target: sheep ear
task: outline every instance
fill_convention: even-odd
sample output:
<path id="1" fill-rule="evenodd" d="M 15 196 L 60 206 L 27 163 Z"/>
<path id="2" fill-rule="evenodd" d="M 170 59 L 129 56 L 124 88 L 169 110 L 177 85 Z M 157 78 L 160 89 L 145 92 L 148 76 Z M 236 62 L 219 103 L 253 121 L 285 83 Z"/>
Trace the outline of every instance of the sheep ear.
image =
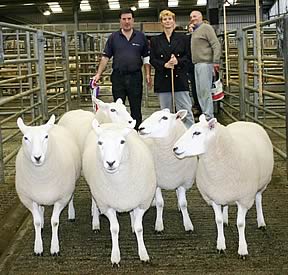
<path id="1" fill-rule="evenodd" d="M 92 123 L 92 127 L 97 135 L 102 131 L 102 130 L 98 121 L 96 120 L 98 119 L 93 119 Z"/>
<path id="2" fill-rule="evenodd" d="M 20 117 L 18 117 L 17 121 L 17 125 L 23 134 L 24 134 L 27 128 L 27 127 L 24 123 L 22 118 Z"/>
<path id="3" fill-rule="evenodd" d="M 104 102 L 99 99 L 98 100 L 96 97 L 95 102 L 99 108 L 100 109 L 105 109 L 108 105 L 108 104 Z"/>
<path id="4" fill-rule="evenodd" d="M 45 129 L 48 131 L 51 129 L 54 124 L 56 119 L 55 120 L 55 115 L 53 114 L 47 122 L 48 123 L 44 124 Z"/>
<path id="5" fill-rule="evenodd" d="M 50 125 L 51 126 L 55 124 L 55 120 L 56 120 L 54 113 L 50 118 L 46 124 L 46 125 Z"/>
<path id="6" fill-rule="evenodd" d="M 213 118 L 209 120 L 208 123 L 208 127 L 210 130 L 215 128 L 217 121 L 217 119 L 215 118 Z"/>
<path id="7" fill-rule="evenodd" d="M 162 111 L 167 112 L 171 113 L 170 112 L 170 109 L 169 108 L 166 108 L 162 109 Z"/>
<path id="8" fill-rule="evenodd" d="M 117 104 L 123 104 L 123 102 L 121 98 L 118 98 L 116 101 Z"/>
<path id="9" fill-rule="evenodd" d="M 182 120 L 186 117 L 188 112 L 186 111 L 188 110 L 181 109 L 183 110 L 179 110 L 176 114 L 176 119 L 180 119 L 179 118 Z"/>
<path id="10" fill-rule="evenodd" d="M 201 114 L 199 117 L 199 121 L 202 122 L 200 123 L 207 122 L 206 119 L 205 114 Z"/>

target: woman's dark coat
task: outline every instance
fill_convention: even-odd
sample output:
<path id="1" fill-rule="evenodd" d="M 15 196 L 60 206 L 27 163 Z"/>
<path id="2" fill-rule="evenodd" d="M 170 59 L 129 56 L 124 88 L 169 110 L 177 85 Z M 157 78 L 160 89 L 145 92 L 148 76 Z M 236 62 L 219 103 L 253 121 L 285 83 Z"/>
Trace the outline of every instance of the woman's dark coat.
<path id="1" fill-rule="evenodd" d="M 150 64 L 154 67 L 155 71 L 154 84 L 154 90 L 156 93 L 165 92 L 172 92 L 171 73 L 171 69 L 164 68 L 164 65 L 170 58 L 173 53 L 178 60 L 178 64 L 174 68 L 173 72 L 174 76 L 174 91 L 187 91 L 189 90 L 187 73 L 189 66 L 191 56 L 190 52 L 189 41 L 186 35 L 182 33 L 173 32 L 170 38 L 170 44 L 168 41 L 164 32 L 157 36 L 151 38 L 150 60 Z"/>

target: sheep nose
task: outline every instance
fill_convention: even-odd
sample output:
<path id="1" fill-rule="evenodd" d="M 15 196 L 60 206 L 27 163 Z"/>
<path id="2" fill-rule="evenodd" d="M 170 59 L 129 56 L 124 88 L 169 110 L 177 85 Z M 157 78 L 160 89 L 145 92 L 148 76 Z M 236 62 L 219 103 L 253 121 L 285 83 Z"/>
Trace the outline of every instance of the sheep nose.
<path id="1" fill-rule="evenodd" d="M 109 162 L 110 161 L 106 161 L 110 168 L 111 167 L 114 165 L 115 161 Z"/>
<path id="2" fill-rule="evenodd" d="M 128 121 L 128 123 L 130 124 L 134 121 L 132 120 Z"/>
<path id="3" fill-rule="evenodd" d="M 178 149 L 178 147 L 174 147 L 173 150 L 173 152 L 176 152 Z"/>
<path id="4" fill-rule="evenodd" d="M 35 162 L 39 162 L 41 158 L 41 156 L 34 156 L 34 159 L 37 161 Z"/>

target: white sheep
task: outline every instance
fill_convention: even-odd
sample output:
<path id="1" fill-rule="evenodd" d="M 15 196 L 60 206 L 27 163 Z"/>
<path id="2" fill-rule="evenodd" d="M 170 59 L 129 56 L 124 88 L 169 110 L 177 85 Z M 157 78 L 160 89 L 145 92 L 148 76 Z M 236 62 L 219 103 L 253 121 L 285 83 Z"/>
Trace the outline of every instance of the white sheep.
<path id="1" fill-rule="evenodd" d="M 66 128 L 73 134 L 80 148 L 80 152 L 82 157 L 85 141 L 87 136 L 92 128 L 92 122 L 95 117 L 99 123 L 113 122 L 118 123 L 124 123 L 128 125 L 133 128 L 134 123 L 133 119 L 127 110 L 121 98 L 117 99 L 116 102 L 106 103 L 98 99 L 94 98 L 95 103 L 99 107 L 96 113 L 79 109 L 66 112 L 59 120 L 58 125 L 64 126 Z M 93 230 L 100 230 L 99 211 L 98 213 L 97 207 L 94 200 L 92 198 L 92 203 L 91 212 L 93 216 L 92 227 Z"/>
<path id="2" fill-rule="evenodd" d="M 182 121 L 188 112 L 185 110 L 181 110 L 174 114 L 170 113 L 170 109 L 163 109 L 163 110 L 155 112 L 143 122 L 139 127 L 139 135 L 148 139 L 147 143 L 152 151 L 154 159 L 155 167 L 157 178 L 157 186 L 155 198 L 157 213 L 155 225 L 155 229 L 158 233 L 164 230 L 163 219 L 163 213 L 164 201 L 162 196 L 161 189 L 168 190 L 176 190 L 178 201 L 178 206 L 182 213 L 184 227 L 186 231 L 193 231 L 193 225 L 190 219 L 187 208 L 186 191 L 191 188 L 196 176 L 197 162 L 197 158 L 187 158 L 183 160 L 178 159 L 173 152 L 173 147 L 176 141 L 185 133 L 187 129 Z"/>
<path id="3" fill-rule="evenodd" d="M 99 123 L 116 122 L 126 123 L 130 126 L 133 122 L 133 119 L 130 115 L 125 106 L 120 98 L 115 102 L 107 103 L 97 99 L 98 110 L 96 114 L 92 112 L 79 109 L 65 112 L 57 124 L 66 127 L 74 135 L 81 150 L 81 154 L 83 153 L 83 149 L 87 135 L 91 131 L 92 127 L 91 127 L 93 119 L 96 118 Z"/>
<path id="4" fill-rule="evenodd" d="M 93 129 L 87 138 L 83 155 L 83 171 L 93 196 L 101 212 L 106 215 L 110 222 L 110 228 L 112 239 L 112 246 L 111 259 L 112 265 L 119 265 L 120 259 L 120 251 L 118 242 L 119 230 L 119 224 L 117 219 L 116 212 L 130 212 L 132 231 L 136 233 L 138 245 L 138 253 L 141 261 L 149 261 L 149 257 L 143 239 L 143 232 L 142 219 L 144 214 L 149 207 L 155 193 L 156 185 L 156 177 L 154 167 L 153 158 L 149 149 L 137 134 L 135 130 L 125 127 L 120 124 L 110 123 L 99 125 L 97 120 L 93 120 Z"/>
<path id="5" fill-rule="evenodd" d="M 227 205 L 236 203 L 238 208 L 237 221 L 239 240 L 238 254 L 244 258 L 248 254 L 247 245 L 245 238 L 245 220 L 246 214 L 256 199 L 256 206 L 258 227 L 266 227 L 262 209 L 262 193 L 266 188 L 271 179 L 274 164 L 273 153 L 273 147 L 268 135 L 262 127 L 252 122 L 236 122 L 231 124 L 226 127 L 218 123 L 216 119 L 214 118 L 207 122 L 204 115 L 201 114 L 199 123 L 192 125 L 190 129 L 177 141 L 173 149 L 177 157 L 181 158 L 199 155 L 199 160 L 196 181 L 198 187 L 201 194 L 207 203 L 213 207 L 218 234 L 217 241 L 217 249 L 221 251 L 226 249 L 223 227 L 223 215 L 221 207 Z"/>
<path id="6" fill-rule="evenodd" d="M 59 217 L 63 209 L 68 203 L 72 197 L 75 187 L 75 183 L 80 175 L 81 159 L 79 156 L 79 148 L 70 133 L 64 128 L 54 124 L 55 120 L 55 116 L 53 114 L 46 124 L 39 126 L 26 126 L 21 118 L 18 118 L 17 125 L 23 134 L 22 145 L 17 155 L 16 162 L 16 190 L 21 202 L 32 212 L 35 231 L 34 251 L 35 255 L 43 255 L 43 246 L 41 234 L 41 230 L 44 225 L 44 205 L 54 205 L 51 219 L 52 235 L 50 251 L 51 255 L 60 255 L 58 236 Z M 75 213 L 68 210 L 68 219 L 75 219 Z"/>

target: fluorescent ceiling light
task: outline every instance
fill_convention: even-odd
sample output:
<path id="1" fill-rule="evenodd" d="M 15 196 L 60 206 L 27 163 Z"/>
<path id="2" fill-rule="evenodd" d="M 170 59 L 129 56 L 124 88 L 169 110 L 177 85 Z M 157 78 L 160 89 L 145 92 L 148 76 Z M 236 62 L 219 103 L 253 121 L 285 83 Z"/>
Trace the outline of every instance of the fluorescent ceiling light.
<path id="1" fill-rule="evenodd" d="M 141 8 L 149 8 L 149 0 L 139 0 L 138 3 L 138 7 Z"/>
<path id="2" fill-rule="evenodd" d="M 132 6 L 129 8 L 133 11 L 136 11 L 137 10 L 136 6 Z"/>
<path id="3" fill-rule="evenodd" d="M 35 4 L 33 3 L 26 3 L 22 5 L 26 6 L 31 6 Z"/>
<path id="4" fill-rule="evenodd" d="M 108 0 L 108 4 L 110 9 L 114 9 L 115 10 L 116 9 L 120 9 L 120 5 L 118 0 L 117 1 L 113 0 Z"/>
<path id="5" fill-rule="evenodd" d="M 7 6 L 5 5 L 0 5 L 0 8 L 5 7 Z"/>
<path id="6" fill-rule="evenodd" d="M 47 10 L 43 12 L 43 15 L 48 16 L 52 13 L 48 10 Z"/>
<path id="7" fill-rule="evenodd" d="M 207 4 L 207 0 L 197 0 L 197 6 L 206 6 Z"/>
<path id="8" fill-rule="evenodd" d="M 63 11 L 61 7 L 58 2 L 48 2 L 48 4 L 53 13 L 62 13 Z"/>
<path id="9" fill-rule="evenodd" d="M 91 11 L 91 7 L 88 1 L 89 0 L 82 0 L 80 4 L 80 10 L 84 12 L 87 11 Z"/>
<path id="10" fill-rule="evenodd" d="M 178 7 L 178 0 L 168 0 L 168 7 Z"/>

